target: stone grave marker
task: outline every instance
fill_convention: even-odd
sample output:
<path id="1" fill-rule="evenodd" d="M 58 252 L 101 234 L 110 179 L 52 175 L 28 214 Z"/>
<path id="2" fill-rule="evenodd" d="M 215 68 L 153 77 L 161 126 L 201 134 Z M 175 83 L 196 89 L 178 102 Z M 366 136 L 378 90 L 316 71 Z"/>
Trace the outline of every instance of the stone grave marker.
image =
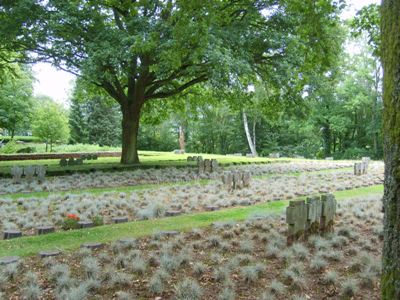
<path id="1" fill-rule="evenodd" d="M 232 172 L 224 172 L 222 176 L 222 182 L 224 186 L 228 191 L 232 191 L 233 187 L 233 176 Z"/>
<path id="2" fill-rule="evenodd" d="M 112 218 L 113 222 L 114 224 L 115 222 L 115 224 L 128 222 L 128 217 L 124 217 L 126 216 L 122 217 L 116 217 Z"/>
<path id="3" fill-rule="evenodd" d="M 22 236 L 22 232 L 19 230 L 4 230 L 3 235 L 4 240 L 9 239 L 17 238 Z"/>
<path id="4" fill-rule="evenodd" d="M 39 235 L 41 235 L 55 232 L 55 228 L 52 226 L 40 226 L 36 228 L 38 236 Z"/>
<path id="5" fill-rule="evenodd" d="M 219 168 L 218 161 L 216 159 L 212 159 L 211 162 L 211 168 L 212 172 L 218 172 Z"/>
<path id="6" fill-rule="evenodd" d="M 28 166 L 24 168 L 24 173 L 26 180 L 28 183 L 32 183 L 33 182 L 36 170 L 36 167 L 34 166 Z"/>
<path id="7" fill-rule="evenodd" d="M 20 257 L 16 256 L 9 256 L 5 257 L 1 257 L 0 260 L 0 265 L 6 265 L 11 264 L 18 263 L 20 259 Z"/>
<path id="8" fill-rule="evenodd" d="M 202 161 L 198 161 L 197 166 L 198 164 L 198 172 L 199 174 L 203 174 L 205 170 L 205 161 L 201 160 Z"/>
<path id="9" fill-rule="evenodd" d="M 286 221 L 288 225 L 288 233 L 287 242 L 290 246 L 294 241 L 299 239 L 304 236 L 306 228 L 307 220 L 307 206 L 304 200 L 299 201 L 289 201 L 289 205 L 286 209 Z"/>
<path id="10" fill-rule="evenodd" d="M 37 166 L 36 169 L 36 175 L 37 173 L 39 183 L 44 183 L 45 181 L 45 179 L 47 168 L 46 166 Z"/>
<path id="11" fill-rule="evenodd" d="M 104 245 L 103 243 L 91 242 L 87 242 L 89 243 L 85 243 L 81 245 L 81 248 L 86 248 L 94 250 L 95 249 L 99 249 L 105 246 Z"/>
<path id="12" fill-rule="evenodd" d="M 243 188 L 243 184 L 242 175 L 240 172 L 236 171 L 234 172 L 233 173 L 233 189 L 239 189 Z"/>
<path id="13" fill-rule="evenodd" d="M 40 251 L 38 254 L 40 258 L 54 257 L 60 255 L 61 253 L 61 251 L 57 250 L 49 250 L 47 251 Z"/>
<path id="14" fill-rule="evenodd" d="M 245 187 L 249 187 L 250 185 L 250 178 L 251 180 L 250 172 L 246 172 L 248 171 L 244 172 L 243 172 L 242 176 L 243 186 Z"/>
<path id="15" fill-rule="evenodd" d="M 333 157 L 326 157 L 325 160 L 333 160 Z"/>
<path id="16" fill-rule="evenodd" d="M 207 173 L 211 173 L 212 171 L 212 163 L 210 159 L 205 159 L 204 162 L 204 171 Z"/>
<path id="17" fill-rule="evenodd" d="M 21 183 L 21 178 L 23 173 L 23 169 L 22 168 L 17 166 L 13 166 L 10 171 L 11 174 L 13 178 L 13 182 L 14 184 L 18 184 Z"/>
<path id="18" fill-rule="evenodd" d="M 322 233 L 329 232 L 333 231 L 334 217 L 335 219 L 336 211 L 336 207 L 337 203 L 335 197 L 331 194 L 325 194 L 321 196 L 322 207 L 320 225 L 320 230 Z"/>
<path id="19" fill-rule="evenodd" d="M 322 212 L 322 203 L 320 199 L 320 197 L 312 197 L 306 199 L 307 211 L 306 235 L 312 234 L 314 234 L 318 233 L 320 224 L 320 220 Z"/>
<path id="20" fill-rule="evenodd" d="M 84 228 L 90 228 L 94 226 L 94 225 L 92 221 L 80 221 L 78 222 L 79 228 L 83 229 Z"/>

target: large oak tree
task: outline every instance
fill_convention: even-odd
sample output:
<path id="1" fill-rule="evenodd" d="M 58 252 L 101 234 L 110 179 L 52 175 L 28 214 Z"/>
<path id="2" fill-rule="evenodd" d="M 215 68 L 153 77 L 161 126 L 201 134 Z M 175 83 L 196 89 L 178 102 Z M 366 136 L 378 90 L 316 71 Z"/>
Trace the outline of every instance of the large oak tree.
<path id="1" fill-rule="evenodd" d="M 382 61 L 384 71 L 383 84 L 384 120 L 384 143 L 385 165 L 384 198 L 384 238 L 383 261 L 382 290 L 382 299 L 400 299 L 400 0 L 383 0 L 381 11 L 382 15 L 381 26 L 382 41 L 381 48 Z"/>
<path id="2" fill-rule="evenodd" d="M 137 150 L 137 137 L 141 112 L 145 103 L 154 99 L 165 99 L 178 94 L 196 84 L 207 81 L 218 86 L 234 85 L 244 76 L 255 76 L 268 79 L 277 73 L 285 72 L 285 85 L 291 87 L 300 79 L 305 80 L 306 69 L 316 68 L 321 71 L 334 60 L 334 53 L 337 47 L 331 47 L 336 41 L 330 29 L 338 24 L 338 7 L 342 1 L 317 0 L 206 0 L 202 1 L 184 0 L 26 0 L 2 0 L 0 7 L 0 43 L 4 49 L 10 49 L 26 54 L 24 61 L 47 61 L 58 67 L 85 78 L 104 90 L 120 105 L 123 117 L 122 124 L 122 163 L 135 163 L 139 161 Z"/>

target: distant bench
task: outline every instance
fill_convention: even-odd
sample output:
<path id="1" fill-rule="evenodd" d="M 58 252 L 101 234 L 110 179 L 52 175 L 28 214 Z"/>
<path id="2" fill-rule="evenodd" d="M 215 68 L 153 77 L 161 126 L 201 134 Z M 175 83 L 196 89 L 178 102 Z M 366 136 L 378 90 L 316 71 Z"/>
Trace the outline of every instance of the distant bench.
<path id="1" fill-rule="evenodd" d="M 82 158 L 82 156 L 95 155 L 98 157 L 120 157 L 122 152 L 84 152 L 80 153 L 79 151 L 74 153 L 48 153 L 26 154 L 14 154 L 0 155 L 0 161 L 7 161 L 30 160 L 38 160 L 59 159 Z"/>

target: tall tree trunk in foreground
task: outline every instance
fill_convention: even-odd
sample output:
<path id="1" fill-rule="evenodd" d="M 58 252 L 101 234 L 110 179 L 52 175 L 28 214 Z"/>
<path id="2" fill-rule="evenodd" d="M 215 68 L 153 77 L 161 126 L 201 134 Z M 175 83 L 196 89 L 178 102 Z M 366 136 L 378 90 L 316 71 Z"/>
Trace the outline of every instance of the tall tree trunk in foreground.
<path id="1" fill-rule="evenodd" d="M 248 143 L 251 153 L 253 156 L 257 156 L 257 154 L 255 146 L 253 142 L 252 138 L 248 125 L 247 116 L 244 110 L 242 111 L 244 127 Z"/>
<path id="2" fill-rule="evenodd" d="M 382 21 L 381 25 L 382 39 L 382 59 L 384 72 L 383 85 L 383 92 L 384 114 L 383 118 L 384 128 L 385 178 L 384 185 L 384 234 L 383 265 L 383 271 L 381 283 L 382 295 L 382 299 L 400 299 L 400 0 L 382 0 Z"/>

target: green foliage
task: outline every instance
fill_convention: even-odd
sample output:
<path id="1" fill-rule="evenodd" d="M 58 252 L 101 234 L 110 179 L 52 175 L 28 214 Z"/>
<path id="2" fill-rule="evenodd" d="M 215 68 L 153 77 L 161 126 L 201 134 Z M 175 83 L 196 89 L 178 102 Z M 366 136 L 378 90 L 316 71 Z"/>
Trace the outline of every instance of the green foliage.
<path id="1" fill-rule="evenodd" d="M 62 226 L 61 226 L 63 230 L 67 230 L 78 229 L 79 227 L 79 223 L 78 225 L 79 220 L 70 218 L 65 218 L 62 223 Z"/>
<path id="2" fill-rule="evenodd" d="M 84 143 L 97 144 L 101 146 L 117 146 L 121 144 L 121 115 L 118 107 L 114 103 L 110 97 L 106 95 L 103 91 L 89 84 L 82 79 L 78 79 L 75 86 L 74 93 L 72 98 L 69 116 L 69 125 L 71 132 L 70 143 Z"/>
<path id="3" fill-rule="evenodd" d="M 380 4 L 371 4 L 364 7 L 358 11 L 355 17 L 351 22 L 350 26 L 351 26 L 353 36 L 359 37 L 363 34 L 366 34 L 368 39 L 368 44 L 372 47 L 374 56 L 379 57 L 380 55 L 381 40 L 380 25 Z"/>
<path id="4" fill-rule="evenodd" d="M 42 139 L 46 144 L 50 144 L 50 150 L 52 150 L 53 143 L 60 142 L 66 142 L 69 138 L 69 134 L 68 119 L 64 110 L 58 105 L 50 99 L 42 98 L 40 101 L 39 105 L 34 114 L 32 123 L 32 127 L 34 135 Z M 47 145 L 46 148 L 47 151 Z"/>
<path id="5" fill-rule="evenodd" d="M 92 219 L 92 221 L 94 226 L 100 226 L 104 224 L 104 221 L 102 216 L 100 215 L 96 215 L 98 216 L 94 216 Z"/>
<path id="6" fill-rule="evenodd" d="M 191 86 L 207 81 L 217 88 L 225 87 L 245 90 L 247 85 L 258 78 L 275 87 L 278 97 L 298 98 L 309 76 L 327 71 L 336 60 L 340 47 L 341 39 L 336 37 L 342 1 L 314 0 L 302 1 L 298 0 L 276 1 L 253 0 L 235 1 L 194 1 L 190 0 L 176 1 L 69 1 L 5 0 L 0 13 L 0 41 L 2 48 L 25 53 L 28 48 L 35 55 L 29 59 L 50 61 L 55 65 L 81 75 L 101 88 L 120 104 L 124 117 L 123 163 L 137 162 L 137 143 L 138 121 L 142 107 L 150 100 L 167 98 L 181 93 Z"/>
<path id="7" fill-rule="evenodd" d="M 17 140 L 10 140 L 6 145 L 0 148 L 0 153 L 5 154 L 9 154 L 16 153 L 18 151 L 19 147 L 16 141 Z"/>
<path id="8" fill-rule="evenodd" d="M 12 67 L 12 71 L 8 70 L 4 71 L 3 78 L 0 82 L 0 128 L 7 129 L 12 137 L 18 131 L 22 131 L 27 128 L 31 117 L 32 99 L 31 101 L 32 93 L 32 83 L 33 81 L 31 71 L 25 66 L 14 64 Z"/>

